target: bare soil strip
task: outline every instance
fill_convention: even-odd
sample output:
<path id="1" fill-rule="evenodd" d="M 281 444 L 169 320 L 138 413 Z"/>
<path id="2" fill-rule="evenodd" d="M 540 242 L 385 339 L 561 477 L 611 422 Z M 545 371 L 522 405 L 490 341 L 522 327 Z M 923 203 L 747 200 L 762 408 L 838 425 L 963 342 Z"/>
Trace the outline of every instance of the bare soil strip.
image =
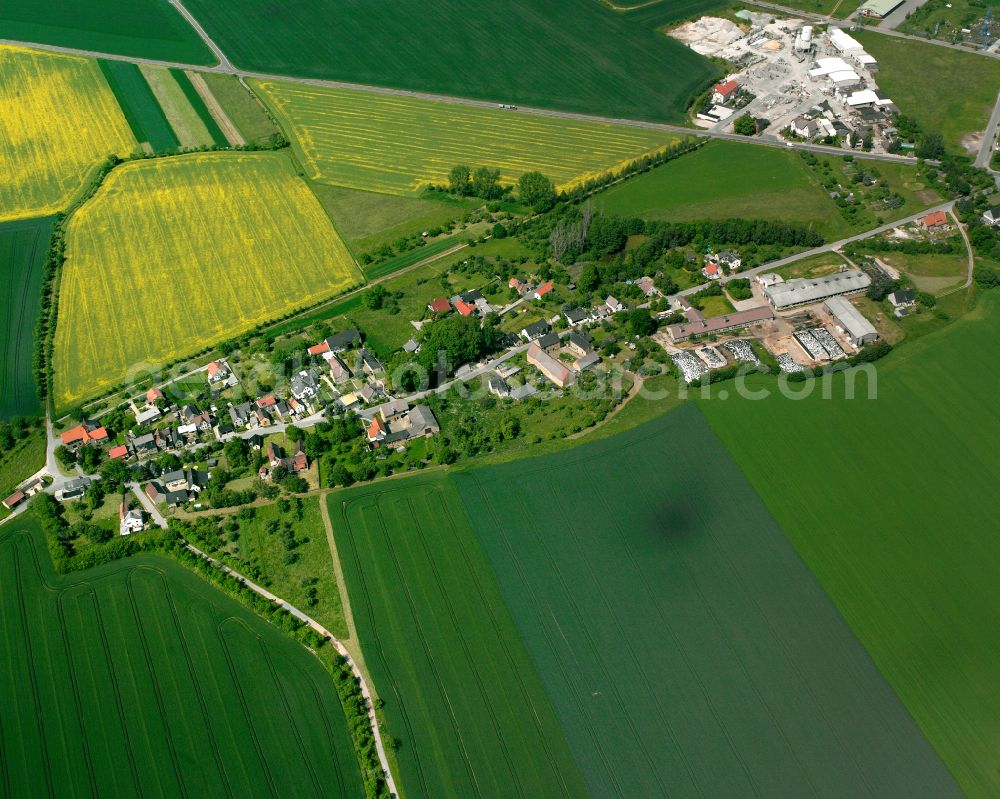
<path id="1" fill-rule="evenodd" d="M 211 91 L 201 74 L 197 72 L 188 70 L 186 72 L 192 84 L 205 103 L 210 113 L 232 146 L 242 146 L 246 143 L 245 139 L 227 115 Z"/>

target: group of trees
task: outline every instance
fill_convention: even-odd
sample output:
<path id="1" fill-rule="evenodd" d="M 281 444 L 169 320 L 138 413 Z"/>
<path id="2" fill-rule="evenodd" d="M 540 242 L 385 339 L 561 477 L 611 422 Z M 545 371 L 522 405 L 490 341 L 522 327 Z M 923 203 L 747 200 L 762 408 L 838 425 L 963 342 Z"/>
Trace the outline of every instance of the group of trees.
<path id="1" fill-rule="evenodd" d="M 498 199 L 504 196 L 510 189 L 500 184 L 500 170 L 488 167 L 481 166 L 473 170 L 467 165 L 461 164 L 453 167 L 449 174 L 448 191 L 459 196 L 474 196 L 488 201 Z"/>
<path id="2" fill-rule="evenodd" d="M 417 357 L 418 362 L 433 380 L 442 378 L 453 373 L 458 367 L 475 361 L 502 348 L 507 337 L 492 322 L 497 321 L 488 319 L 482 324 L 479 318 L 474 316 L 467 317 L 452 315 L 424 327 L 422 333 L 421 349 Z M 412 378 L 414 373 L 406 373 Z"/>

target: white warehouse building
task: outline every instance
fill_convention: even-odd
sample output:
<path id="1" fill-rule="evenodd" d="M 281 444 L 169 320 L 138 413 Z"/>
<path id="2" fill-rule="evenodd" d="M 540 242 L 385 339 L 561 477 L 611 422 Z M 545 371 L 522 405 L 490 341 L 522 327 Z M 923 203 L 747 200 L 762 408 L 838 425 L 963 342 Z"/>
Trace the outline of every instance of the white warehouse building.
<path id="1" fill-rule="evenodd" d="M 860 269 L 849 269 L 818 278 L 799 278 L 765 287 L 762 291 L 775 310 L 784 310 L 806 304 L 817 303 L 838 295 L 858 292 L 867 288 L 871 283 L 871 279 Z"/>
<path id="2" fill-rule="evenodd" d="M 839 327 L 848 337 L 854 346 L 859 348 L 867 344 L 876 342 L 879 337 L 877 330 L 873 326 L 852 303 L 842 296 L 836 296 L 827 300 L 823 307 L 834 319 Z"/>

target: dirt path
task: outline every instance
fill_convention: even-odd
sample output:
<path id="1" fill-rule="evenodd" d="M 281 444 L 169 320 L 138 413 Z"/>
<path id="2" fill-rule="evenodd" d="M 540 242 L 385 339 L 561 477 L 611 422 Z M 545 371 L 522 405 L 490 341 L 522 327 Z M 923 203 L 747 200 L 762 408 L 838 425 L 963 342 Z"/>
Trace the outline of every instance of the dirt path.
<path id="1" fill-rule="evenodd" d="M 236 146 L 242 146 L 246 144 L 246 140 L 226 114 L 200 73 L 193 71 L 186 71 L 192 84 L 205 103 L 210 113 L 231 145 Z"/>
<path id="2" fill-rule="evenodd" d="M 974 252 L 970 241 L 964 226 L 960 222 L 952 206 L 949 212 L 964 241 L 967 251 L 967 273 L 965 283 L 940 296 L 947 296 L 956 292 L 967 289 L 971 286 L 973 280 L 975 263 L 974 258 Z"/>
<path id="3" fill-rule="evenodd" d="M 610 411 L 606 417 L 597 424 L 566 437 L 567 440 L 575 440 L 592 434 L 608 423 L 631 401 L 635 398 L 641 389 L 644 383 L 644 378 L 636 374 L 628 372 L 626 374 L 633 379 L 633 384 L 628 393 L 616 407 Z"/>

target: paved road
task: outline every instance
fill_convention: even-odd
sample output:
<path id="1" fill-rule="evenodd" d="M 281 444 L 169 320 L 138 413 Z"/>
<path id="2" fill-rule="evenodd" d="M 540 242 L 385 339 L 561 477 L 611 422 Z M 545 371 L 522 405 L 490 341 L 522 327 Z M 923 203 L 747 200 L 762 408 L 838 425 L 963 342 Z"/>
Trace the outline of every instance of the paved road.
<path id="1" fill-rule="evenodd" d="M 164 529 L 168 528 L 168 523 L 151 499 L 147 496 L 138 483 L 132 482 L 129 487 L 140 503 L 156 525 Z"/>
<path id="2" fill-rule="evenodd" d="M 384 745 L 374 710 L 372 695 L 364 676 L 343 644 L 327 629 L 299 609 L 262 587 L 254 583 L 238 572 L 189 543 L 185 543 L 186 548 L 226 572 L 263 597 L 278 604 L 294 616 L 308 625 L 315 631 L 328 639 L 340 655 L 346 660 L 359 683 L 362 694 L 365 700 L 369 721 L 374 737 L 378 755 L 390 795 L 396 797 L 398 793 L 385 751 Z"/>
<path id="3" fill-rule="evenodd" d="M 990 161 L 1000 128 L 1000 93 L 998 93 L 998 97 L 989 121 L 985 130 L 979 152 L 975 161 L 975 166 L 982 168 L 989 168 Z"/>
<path id="4" fill-rule="evenodd" d="M 217 58 L 220 71 L 224 71 L 233 70 L 233 66 L 221 49 L 211 38 L 198 21 L 183 5 L 179 0 L 169 0 L 170 4 L 178 11 L 197 33 L 209 49 Z"/>
<path id="5" fill-rule="evenodd" d="M 766 271 L 773 270 L 800 260 L 824 253 L 841 249 L 848 244 L 866 239 L 891 230 L 897 227 L 908 224 L 936 211 L 952 211 L 954 204 L 954 200 L 921 211 L 904 218 L 885 224 L 873 229 L 783 258 L 763 264 L 752 269 L 744 270 L 715 282 L 725 283 L 732 279 L 745 278 L 751 275 Z M 707 282 L 682 291 L 673 296 L 688 296 L 694 294 L 712 284 Z"/>

